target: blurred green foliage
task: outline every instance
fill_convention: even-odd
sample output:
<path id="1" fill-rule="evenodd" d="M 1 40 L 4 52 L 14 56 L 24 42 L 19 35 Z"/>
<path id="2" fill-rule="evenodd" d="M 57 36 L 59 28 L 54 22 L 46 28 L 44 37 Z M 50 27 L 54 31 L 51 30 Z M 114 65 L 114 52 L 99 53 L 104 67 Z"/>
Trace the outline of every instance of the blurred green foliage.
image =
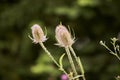
<path id="1" fill-rule="evenodd" d="M 52 52 L 54 56 L 55 56 L 57 60 L 61 54 L 65 51 L 61 48 L 57 47 L 52 44 L 56 43 L 54 36 L 54 30 L 55 28 L 59 23 L 61 20 L 64 25 L 69 25 L 74 31 L 76 35 L 76 42 L 73 46 L 78 56 L 80 56 L 82 59 L 83 64 L 85 68 L 86 73 L 85 73 L 87 80 L 115 80 L 115 76 L 120 75 L 120 64 L 118 60 L 113 56 L 109 54 L 108 53 L 103 47 L 99 45 L 99 41 L 102 40 L 108 41 L 110 39 L 109 38 L 117 36 L 119 31 L 120 31 L 120 0 L 0 0 L 0 80 L 60 80 L 60 76 L 62 73 L 58 71 L 58 69 L 55 65 L 43 51 L 39 45 L 33 44 L 31 40 L 27 37 L 31 32 L 30 27 L 35 23 L 37 23 L 41 25 L 43 29 L 46 27 L 48 31 L 48 39 L 45 43 L 46 47 Z M 64 60 L 65 68 L 69 70 L 69 64 L 67 63 L 67 59 Z"/>

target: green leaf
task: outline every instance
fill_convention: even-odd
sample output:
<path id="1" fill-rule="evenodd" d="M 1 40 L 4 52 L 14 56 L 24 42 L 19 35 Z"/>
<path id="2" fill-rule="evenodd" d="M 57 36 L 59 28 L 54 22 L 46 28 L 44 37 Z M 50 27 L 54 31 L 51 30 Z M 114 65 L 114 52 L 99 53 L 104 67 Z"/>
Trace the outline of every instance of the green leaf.
<path id="1" fill-rule="evenodd" d="M 63 53 L 60 58 L 59 61 L 60 68 L 64 67 L 63 66 L 63 62 L 62 64 L 63 58 L 65 55 L 65 53 Z"/>

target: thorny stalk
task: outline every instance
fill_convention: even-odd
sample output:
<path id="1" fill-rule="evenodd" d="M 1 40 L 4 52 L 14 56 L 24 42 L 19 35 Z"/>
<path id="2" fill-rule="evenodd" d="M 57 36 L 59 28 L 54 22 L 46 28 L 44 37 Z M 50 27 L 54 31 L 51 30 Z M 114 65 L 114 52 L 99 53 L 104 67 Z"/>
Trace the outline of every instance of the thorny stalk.
<path id="1" fill-rule="evenodd" d="M 87 80 L 85 78 L 84 72 L 84 69 L 82 63 L 80 59 L 80 57 L 77 57 L 75 52 L 72 47 L 71 45 L 69 48 L 75 59 L 77 63 L 80 68 L 81 73 L 83 76 L 82 75 L 83 80 Z"/>
<path id="2" fill-rule="evenodd" d="M 60 66 L 51 54 L 47 49 L 42 42 L 39 42 L 39 43 L 43 49 L 48 55 L 52 60 L 60 69 L 59 70 L 63 71 L 68 77 L 69 79 L 68 73 L 62 68 L 64 67 L 60 67 Z"/>
<path id="3" fill-rule="evenodd" d="M 76 77 L 78 74 L 75 67 L 73 60 L 68 47 L 65 48 L 65 49 L 68 56 L 69 61 L 71 65 L 71 67 Z M 80 80 L 78 78 L 75 80 Z"/>

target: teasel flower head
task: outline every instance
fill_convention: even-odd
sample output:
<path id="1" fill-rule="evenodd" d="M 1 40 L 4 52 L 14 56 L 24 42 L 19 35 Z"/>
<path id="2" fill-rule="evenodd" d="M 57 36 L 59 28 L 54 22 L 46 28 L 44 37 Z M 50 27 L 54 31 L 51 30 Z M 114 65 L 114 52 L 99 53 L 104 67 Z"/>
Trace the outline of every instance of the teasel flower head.
<path id="1" fill-rule="evenodd" d="M 45 42 L 47 40 L 46 36 L 43 31 L 41 27 L 37 24 L 35 24 L 31 27 L 32 33 L 33 38 L 29 37 L 33 40 L 34 43 Z"/>
<path id="2" fill-rule="evenodd" d="M 61 24 L 57 26 L 55 31 L 56 35 L 55 36 L 58 43 L 55 45 L 58 45 L 62 47 L 67 47 L 72 46 L 73 42 L 74 44 L 74 40 L 71 35 L 71 34 L 68 30 L 64 25 Z"/>

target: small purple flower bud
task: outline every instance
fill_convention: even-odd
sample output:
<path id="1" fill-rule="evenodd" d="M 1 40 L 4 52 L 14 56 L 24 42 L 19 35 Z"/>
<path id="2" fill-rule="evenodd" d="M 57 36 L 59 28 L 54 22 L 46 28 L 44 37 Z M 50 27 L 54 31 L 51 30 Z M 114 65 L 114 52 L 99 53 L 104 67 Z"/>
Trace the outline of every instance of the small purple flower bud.
<path id="1" fill-rule="evenodd" d="M 62 74 L 61 76 L 61 80 L 68 80 L 68 78 L 66 74 Z"/>

